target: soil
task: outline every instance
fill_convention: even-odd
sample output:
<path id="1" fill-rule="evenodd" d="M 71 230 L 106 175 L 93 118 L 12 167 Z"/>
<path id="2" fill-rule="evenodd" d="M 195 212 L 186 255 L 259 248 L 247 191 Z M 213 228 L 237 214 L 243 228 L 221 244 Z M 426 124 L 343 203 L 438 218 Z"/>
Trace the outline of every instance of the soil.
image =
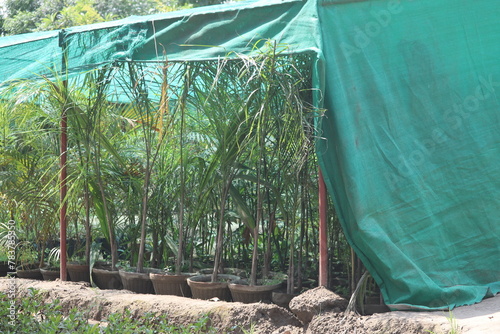
<path id="1" fill-rule="evenodd" d="M 253 325 L 256 333 L 288 334 L 343 333 L 387 333 L 396 334 L 401 333 L 416 334 L 432 332 L 436 334 L 450 332 L 451 327 L 449 319 L 450 315 L 446 312 L 394 312 L 377 314 L 370 316 L 345 315 L 334 310 L 320 313 L 314 316 L 310 324 L 304 325 L 288 310 L 273 304 L 257 303 L 253 304 L 231 303 L 220 301 L 206 301 L 174 296 L 137 294 L 124 290 L 102 290 L 90 287 L 88 283 L 63 282 L 59 281 L 41 281 L 22 279 L 17 279 L 18 297 L 26 296 L 28 287 L 38 289 L 48 301 L 59 299 L 64 309 L 68 310 L 75 307 L 88 312 L 89 320 L 102 322 L 109 313 L 123 312 L 125 308 L 129 309 L 135 317 L 148 312 L 159 312 L 168 314 L 170 321 L 177 325 L 186 325 L 196 322 L 204 315 L 209 314 L 212 326 L 218 328 L 220 332 L 241 333 Z M 460 333 L 478 334 L 483 333 L 500 333 L 500 294 L 475 305 L 455 308 L 452 313 Z M 8 279 L 3 277 L 0 281 L 0 291 L 7 291 Z"/>

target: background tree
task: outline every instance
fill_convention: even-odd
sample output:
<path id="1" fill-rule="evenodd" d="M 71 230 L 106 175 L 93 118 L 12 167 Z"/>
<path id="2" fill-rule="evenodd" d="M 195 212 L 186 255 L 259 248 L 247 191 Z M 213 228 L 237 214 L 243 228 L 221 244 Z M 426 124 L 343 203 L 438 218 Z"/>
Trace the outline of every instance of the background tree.
<path id="1" fill-rule="evenodd" d="M 163 5 L 161 1 L 157 0 L 145 0 L 141 1 L 133 0 L 109 0 L 107 1 L 102 1 L 96 2 L 93 6 L 98 13 L 103 17 L 118 18 L 123 18 L 132 15 L 143 15 L 152 14 L 158 11 L 158 4 Z"/>
<path id="2" fill-rule="evenodd" d="M 21 12 L 32 12 L 36 11 L 39 7 L 39 2 L 36 0 L 8 0 L 5 2 L 8 10 L 8 14 L 14 16 Z"/>
<path id="3" fill-rule="evenodd" d="M 87 0 L 7 0 L 3 9 L 4 15 L 0 20 L 0 35 L 12 35 L 31 32 L 58 29 L 124 18 L 133 15 L 145 15 L 171 11 L 187 8 L 222 3 L 222 0 L 111 0 L 104 1 Z"/>

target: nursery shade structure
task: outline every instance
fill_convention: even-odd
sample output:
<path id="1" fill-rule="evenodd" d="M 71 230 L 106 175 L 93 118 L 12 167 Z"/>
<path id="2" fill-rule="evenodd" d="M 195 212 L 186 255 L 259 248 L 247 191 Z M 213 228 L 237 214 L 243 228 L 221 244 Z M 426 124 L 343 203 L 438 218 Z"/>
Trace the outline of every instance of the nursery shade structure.
<path id="1" fill-rule="evenodd" d="M 380 287 L 386 303 L 393 309 L 439 309 L 475 303 L 500 291 L 500 101 L 500 28 L 498 21 L 500 10 L 497 0 L 424 0 L 416 1 L 310 0 L 306 1 L 251 1 L 143 17 L 131 17 L 123 20 L 56 31 L 0 38 L 0 81 L 55 75 L 51 69 L 61 71 L 62 45 L 67 53 L 67 72 L 70 77 L 116 61 L 152 62 L 164 60 L 167 54 L 169 61 L 200 61 L 222 57 L 231 52 L 251 54 L 253 45 L 267 38 L 287 45 L 289 54 L 311 52 L 316 55 L 313 88 L 317 88 L 314 103 L 328 111 L 318 124 L 317 154 L 326 185 L 334 203 L 347 238 Z"/>

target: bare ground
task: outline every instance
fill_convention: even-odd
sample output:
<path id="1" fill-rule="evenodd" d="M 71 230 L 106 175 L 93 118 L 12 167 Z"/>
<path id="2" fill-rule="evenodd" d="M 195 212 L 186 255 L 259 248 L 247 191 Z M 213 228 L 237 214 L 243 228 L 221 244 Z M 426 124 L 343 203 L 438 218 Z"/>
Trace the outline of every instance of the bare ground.
<path id="1" fill-rule="evenodd" d="M 256 303 L 250 304 L 205 301 L 173 296 L 137 294 L 124 290 L 102 290 L 90 287 L 84 283 L 53 281 L 40 281 L 17 279 L 18 297 L 26 296 L 30 287 L 38 289 L 48 301 L 59 299 L 63 308 L 68 310 L 75 307 L 88 312 L 89 320 L 102 321 L 109 313 L 122 312 L 127 308 L 136 316 L 149 312 L 158 312 L 165 313 L 173 324 L 184 325 L 196 322 L 204 315 L 209 314 L 212 326 L 217 328 L 221 332 L 241 333 L 243 328 L 247 329 L 254 325 L 255 333 L 296 334 L 335 333 L 369 333 L 412 334 L 433 332 L 437 334 L 450 332 L 449 314 L 444 312 L 394 312 L 365 316 L 346 316 L 342 313 L 332 312 L 325 312 L 315 315 L 310 323 L 304 325 L 288 310 L 273 304 Z M 456 308 L 453 312 L 460 333 L 477 334 L 491 334 L 500 333 L 500 294 L 475 305 Z M 0 282 L 0 291 L 6 291 L 8 287 L 8 279 L 2 278 Z"/>

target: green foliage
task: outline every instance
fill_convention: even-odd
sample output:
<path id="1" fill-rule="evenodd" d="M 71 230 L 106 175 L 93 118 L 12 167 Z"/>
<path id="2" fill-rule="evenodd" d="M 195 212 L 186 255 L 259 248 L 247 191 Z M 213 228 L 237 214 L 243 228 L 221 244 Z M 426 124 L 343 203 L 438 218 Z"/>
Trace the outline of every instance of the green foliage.
<path id="1" fill-rule="evenodd" d="M 46 78 L 18 82 L 4 90 L 7 99 L 0 101 L 0 152 L 5 159 L 0 164 L 0 194 L 6 205 L 2 207 L 2 217 L 14 216 L 18 235 L 34 245 L 44 255 L 43 246 L 52 238 L 57 240 L 59 169 L 58 125 L 62 109 L 68 114 L 68 235 L 80 240 L 85 226 L 86 243 L 100 245 L 104 255 L 95 250 L 92 258 L 128 262 L 131 267 L 140 267 L 138 261 L 144 254 L 144 263 L 159 268 L 186 268 L 192 272 L 197 263 L 208 266 L 216 252 L 221 266 L 241 266 L 248 270 L 250 254 L 265 254 L 254 258 L 254 269 L 261 267 L 264 278 L 269 271 L 288 271 L 289 283 L 295 278 L 299 289 L 302 277 L 315 279 L 317 272 L 317 165 L 314 150 L 314 121 L 322 112 L 311 105 L 312 54 L 287 55 L 287 45 L 277 45 L 271 41 L 259 41 L 254 50 L 254 57 L 234 53 L 218 60 L 176 63 L 140 63 L 118 62 L 69 79 L 66 85 L 56 73 L 54 82 Z M 347 262 L 343 250 L 348 249 L 337 222 L 333 243 L 336 257 Z M 214 252 L 217 237 L 221 248 Z"/>
<path id="2" fill-rule="evenodd" d="M 93 5 L 96 11 L 103 17 L 123 18 L 132 15 L 143 15 L 152 14 L 157 11 L 156 7 L 158 3 L 157 1 L 153 0 L 138 1 L 132 0 L 109 0 L 105 1 L 95 1 Z"/>
<path id="3" fill-rule="evenodd" d="M 37 264 L 38 259 L 38 255 L 33 244 L 27 241 L 22 241 L 16 245 L 16 263 L 23 269 L 30 267 L 35 264 Z"/>
<path id="4" fill-rule="evenodd" d="M 26 33 L 36 30 L 37 23 L 40 19 L 39 15 L 35 12 L 26 12 L 22 11 L 11 17 L 8 17 L 3 20 L 3 24 L 2 29 L 6 35 L 12 35 Z"/>
<path id="5" fill-rule="evenodd" d="M 186 334 L 190 333 L 194 334 L 209 333 L 217 333 L 217 330 L 209 325 L 210 319 L 208 316 L 203 316 L 196 322 L 187 326 L 177 326 L 169 323 L 168 316 L 164 314 L 145 313 L 138 318 L 133 316 L 131 312 L 127 309 L 122 314 L 118 313 L 112 314 L 105 319 L 106 327 L 104 333 L 116 333 L 123 332 L 127 333 L 131 331 L 134 333 L 171 333 Z"/>
<path id="6" fill-rule="evenodd" d="M 21 12 L 33 12 L 38 9 L 39 5 L 38 1 L 36 0 L 7 0 L 6 2 L 6 6 L 8 10 L 8 14 L 13 16 Z"/>
<path id="7" fill-rule="evenodd" d="M 5 294 L 0 294 L 0 315 L 5 321 L 0 322 L 0 332 L 5 333 L 99 333 L 99 328 L 95 325 L 89 325 L 83 313 L 75 309 L 71 310 L 67 316 L 64 315 L 63 310 L 58 301 L 50 303 L 45 302 L 43 296 L 34 289 L 30 289 L 29 297 L 11 299 Z M 11 300 L 15 300 L 15 306 L 12 307 Z M 13 308 L 14 312 L 10 312 Z M 15 315 L 15 320 L 12 316 Z"/>
<path id="8" fill-rule="evenodd" d="M 23 254 L 28 243 L 32 250 L 37 252 L 42 266 L 45 244 L 57 235 L 57 227 L 59 203 L 58 188 L 58 142 L 57 107 L 55 95 L 48 99 L 41 99 L 40 96 L 45 96 L 47 87 L 32 84 L 24 87 L 24 81 L 10 87 L 11 91 L 3 93 L 10 96 L 11 100 L 0 105 L 0 126 L 2 135 L 0 145 L 0 152 L 2 156 L 0 180 L 0 191 L 8 207 L 10 218 L 15 220 L 15 230 L 17 237 L 21 244 L 18 250 L 19 265 L 24 265 Z"/>
<path id="9" fill-rule="evenodd" d="M 59 247 L 55 247 L 51 249 L 50 250 L 48 255 L 47 264 L 49 268 L 59 268 L 60 264 L 60 256 L 61 254 L 60 249 Z"/>
<path id="10" fill-rule="evenodd" d="M 92 5 L 92 2 L 87 0 L 78 0 L 74 5 L 65 7 L 56 12 L 49 14 L 40 21 L 42 22 L 37 25 L 36 30 L 42 31 L 47 30 L 61 29 L 73 26 L 77 26 L 101 22 L 105 20 Z"/>
<path id="11" fill-rule="evenodd" d="M 11 35 L 32 32 L 38 30 L 38 27 L 47 26 L 44 22 L 44 18 L 52 17 L 54 20 L 58 14 L 64 7 L 69 5 L 66 0 L 45 0 L 41 1 L 31 0 L 8 0 L 6 3 L 6 9 L 7 17 L 6 17 L 2 28 L 6 34 Z M 51 29 L 57 29 L 56 25 Z"/>
<path id="12" fill-rule="evenodd" d="M 253 321 L 248 329 L 242 328 L 241 329 L 243 333 L 244 334 L 255 334 L 256 330 L 255 327 L 255 323 L 254 324 Z"/>
<path id="13" fill-rule="evenodd" d="M 107 21 L 124 18 L 133 15 L 144 15 L 170 11 L 223 2 L 219 0 L 188 1 L 182 0 L 147 0 L 143 1 L 129 0 L 108 0 L 104 1 L 88 0 L 9 0 L 5 3 L 7 18 L 0 20 L 0 29 L 4 35 L 12 35 L 37 31 L 60 29 L 70 27 Z"/>
<path id="14" fill-rule="evenodd" d="M 190 325 L 178 326 L 171 324 L 168 319 L 168 315 L 162 314 L 147 313 L 140 315 L 133 315 L 128 309 L 121 313 L 115 313 L 111 314 L 99 324 L 89 324 L 87 314 L 79 309 L 64 310 L 58 300 L 51 302 L 46 302 L 43 295 L 34 289 L 29 289 L 29 297 L 16 299 L 13 307 L 8 295 L 0 292 L 0 317 L 4 320 L 0 321 L 0 333 L 42 333 L 47 334 L 64 333 L 89 334 L 98 333 L 102 334 L 123 333 L 141 333 L 145 334 L 154 333 L 194 334 L 209 333 L 220 333 L 216 329 L 210 326 L 210 319 L 208 315 L 203 316 L 196 322 Z"/>
<path id="15" fill-rule="evenodd" d="M 365 271 L 358 283 L 351 297 L 348 305 L 345 311 L 345 315 L 352 312 L 357 313 L 357 306 L 361 310 L 361 314 L 364 314 L 364 298 L 366 291 L 366 286 L 370 275 L 368 271 Z"/>

